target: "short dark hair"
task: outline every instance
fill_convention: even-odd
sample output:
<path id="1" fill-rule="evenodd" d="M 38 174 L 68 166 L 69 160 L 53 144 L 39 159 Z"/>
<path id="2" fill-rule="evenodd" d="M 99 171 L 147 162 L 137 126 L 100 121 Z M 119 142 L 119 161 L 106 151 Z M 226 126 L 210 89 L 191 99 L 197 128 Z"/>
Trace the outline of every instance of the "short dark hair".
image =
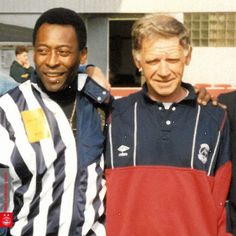
<path id="1" fill-rule="evenodd" d="M 53 8 L 49 10 L 48 10 L 41 15 L 36 22 L 33 32 L 33 46 L 35 46 L 36 39 L 37 33 L 41 25 L 45 23 L 51 24 L 66 25 L 72 25 L 75 30 L 77 37 L 79 48 L 79 50 L 86 48 L 86 44 L 87 38 L 86 28 L 84 22 L 80 16 L 75 12 L 72 10 L 65 8 Z"/>
<path id="2" fill-rule="evenodd" d="M 18 46 L 16 46 L 15 51 L 15 55 L 18 55 L 23 53 L 24 52 L 28 53 L 28 48 L 26 46 L 20 45 Z"/>

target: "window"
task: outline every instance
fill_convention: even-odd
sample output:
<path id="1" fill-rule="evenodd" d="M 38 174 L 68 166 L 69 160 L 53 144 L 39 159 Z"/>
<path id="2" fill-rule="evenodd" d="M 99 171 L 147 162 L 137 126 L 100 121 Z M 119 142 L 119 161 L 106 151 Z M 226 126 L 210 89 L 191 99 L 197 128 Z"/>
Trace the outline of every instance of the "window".
<path id="1" fill-rule="evenodd" d="M 109 39 L 109 66 L 110 74 L 109 72 L 110 82 L 113 87 L 138 87 L 141 85 L 140 78 L 140 74 L 136 68 L 134 64 L 132 55 L 131 34 L 131 29 L 134 22 L 133 20 L 111 20 L 109 23 L 110 38 Z"/>
<path id="2" fill-rule="evenodd" d="M 1 68 L 8 69 L 9 69 L 15 57 L 15 53 L 13 49 L 2 49 L 1 52 Z"/>
<path id="3" fill-rule="evenodd" d="M 236 13 L 184 13 L 184 22 L 186 26 L 189 30 L 193 46 L 207 47 L 232 47 L 236 46 Z"/>

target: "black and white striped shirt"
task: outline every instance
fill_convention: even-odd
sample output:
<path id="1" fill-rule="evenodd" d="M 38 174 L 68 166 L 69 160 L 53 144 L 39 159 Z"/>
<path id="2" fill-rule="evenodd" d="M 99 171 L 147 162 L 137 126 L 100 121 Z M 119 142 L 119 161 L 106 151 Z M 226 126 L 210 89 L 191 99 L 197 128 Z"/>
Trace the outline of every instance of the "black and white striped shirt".
<path id="1" fill-rule="evenodd" d="M 44 93 L 40 89 L 37 85 L 27 81 L 0 98 L 0 146 L 1 154 L 0 163 L 9 167 L 12 180 L 13 189 L 10 202 L 9 211 L 13 211 L 14 215 L 14 226 L 10 231 L 12 235 L 38 236 L 49 235 L 59 235 L 63 236 L 70 235 L 98 235 L 100 236 L 105 235 L 104 225 L 98 221 L 104 211 L 103 200 L 105 193 L 105 183 L 102 177 L 103 169 L 103 156 L 89 165 L 78 171 L 78 160 L 75 139 L 67 118 L 59 105 L 53 101 Z"/>

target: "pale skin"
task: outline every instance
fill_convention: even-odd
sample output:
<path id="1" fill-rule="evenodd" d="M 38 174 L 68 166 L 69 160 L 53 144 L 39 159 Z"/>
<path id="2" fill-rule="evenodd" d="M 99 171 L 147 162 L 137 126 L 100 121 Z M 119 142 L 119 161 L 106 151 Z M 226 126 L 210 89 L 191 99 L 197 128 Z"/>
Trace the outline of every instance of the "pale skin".
<path id="1" fill-rule="evenodd" d="M 176 37 L 166 38 L 162 38 L 155 36 L 154 37 L 145 39 L 143 40 L 141 49 L 137 51 L 133 51 L 134 60 L 137 67 L 143 74 L 146 80 L 148 88 L 148 93 L 150 97 L 154 100 L 164 102 L 177 102 L 183 99 L 186 95 L 186 91 L 181 87 L 181 83 L 185 66 L 190 64 L 191 58 L 192 48 L 184 49 L 182 45 L 179 43 L 179 39 Z M 203 88 L 195 88 L 195 91 L 198 95 L 197 102 L 205 106 L 210 99 L 214 105 L 218 105 L 217 98 L 213 97 Z"/>
<path id="2" fill-rule="evenodd" d="M 20 64 L 25 68 L 29 68 L 30 66 L 30 64 L 28 60 L 28 54 L 27 52 L 23 52 L 21 53 L 16 55 L 16 59 L 19 64 Z"/>
<path id="3" fill-rule="evenodd" d="M 108 80 L 100 68 L 92 66 L 90 66 L 86 69 L 86 73 L 101 86 L 107 90 L 109 91 L 111 90 L 111 86 Z"/>
<path id="4" fill-rule="evenodd" d="M 184 49 L 182 45 L 180 45 L 178 37 L 165 38 L 157 36 L 153 36 L 152 38 L 148 38 L 143 40 L 141 49 L 134 53 L 134 57 L 136 65 L 142 72 L 147 84 L 149 97 L 153 100 L 163 102 L 178 102 L 182 100 L 186 95 L 186 91 L 181 85 L 183 75 L 185 66 L 189 64 L 191 59 L 191 47 L 187 50 Z"/>

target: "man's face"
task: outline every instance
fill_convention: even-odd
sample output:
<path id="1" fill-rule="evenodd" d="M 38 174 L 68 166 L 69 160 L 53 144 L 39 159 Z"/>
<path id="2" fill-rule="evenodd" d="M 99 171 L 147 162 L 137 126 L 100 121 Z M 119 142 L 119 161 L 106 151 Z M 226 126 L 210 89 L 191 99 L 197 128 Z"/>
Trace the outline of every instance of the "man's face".
<path id="1" fill-rule="evenodd" d="M 23 52 L 21 53 L 16 55 L 17 60 L 20 64 L 24 66 L 24 65 L 28 63 L 28 53 L 27 52 Z"/>
<path id="2" fill-rule="evenodd" d="M 64 25 L 50 24 L 44 23 L 46 24 L 41 25 L 37 33 L 36 38 L 34 52 L 34 60 L 37 74 L 42 82 L 45 88 L 49 91 L 54 92 L 59 91 L 66 87 L 70 82 L 76 75 L 80 59 L 79 45 L 78 44 L 76 33 L 73 27 L 69 25 Z"/>
<path id="3" fill-rule="evenodd" d="M 188 64 L 190 60 L 190 52 L 188 56 L 185 56 L 184 52 L 184 48 L 180 45 L 178 37 L 163 38 L 156 36 L 146 39 L 144 39 L 142 43 L 142 48 L 135 55 L 135 61 L 138 68 L 142 68 L 144 78 L 145 77 L 148 89 L 148 94 L 153 100 L 157 100 L 163 102 L 177 102 L 181 97 L 183 93 L 181 86 L 181 83 L 185 64 Z"/>

